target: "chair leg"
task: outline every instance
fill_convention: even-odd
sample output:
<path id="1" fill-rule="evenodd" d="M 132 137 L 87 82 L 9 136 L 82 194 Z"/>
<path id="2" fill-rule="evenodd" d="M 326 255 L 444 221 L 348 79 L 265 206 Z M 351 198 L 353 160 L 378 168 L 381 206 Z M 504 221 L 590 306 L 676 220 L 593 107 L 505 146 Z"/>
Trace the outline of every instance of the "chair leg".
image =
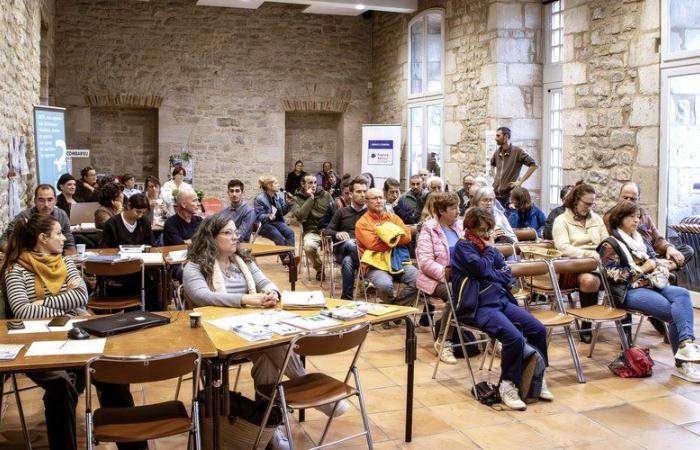
<path id="1" fill-rule="evenodd" d="M 585 379 L 579 357 L 577 351 L 575 341 L 574 341 L 571 329 L 569 325 L 567 325 L 564 327 L 570 351 L 577 373 L 578 383 L 585 383 Z"/>
<path id="2" fill-rule="evenodd" d="M 193 436 L 194 446 L 195 450 L 202 450 L 201 437 L 201 430 L 199 418 L 199 404 L 195 403 L 192 408 L 193 412 L 193 419 L 194 425 Z"/>
<path id="3" fill-rule="evenodd" d="M 620 320 L 615 321 L 615 322 L 623 349 L 624 350 L 628 350 L 630 346 L 623 328 L 622 324 Z"/>
<path id="4" fill-rule="evenodd" d="M 489 340 L 487 343 L 482 356 L 481 361 L 479 368 L 479 370 L 483 370 L 488 352 L 489 348 L 493 345 L 493 340 Z M 492 350 L 493 353 L 495 350 L 495 346 Z"/>
<path id="5" fill-rule="evenodd" d="M 182 382 L 182 376 L 180 376 L 177 381 L 174 399 L 177 400 L 179 396 L 181 386 Z"/>
<path id="6" fill-rule="evenodd" d="M 595 327 L 593 330 L 591 343 L 588 355 L 588 358 L 591 358 L 597 341 L 601 324 L 600 322 L 596 322 Z"/>
<path id="7" fill-rule="evenodd" d="M 253 450 L 257 450 L 264 430 L 267 425 L 272 409 L 274 406 L 274 402 L 277 391 L 273 390 L 269 400 L 267 401 L 269 402 L 260 425 L 258 433 L 253 446 Z M 288 415 L 286 409 L 284 409 L 285 420 L 288 420 Z"/>
<path id="8" fill-rule="evenodd" d="M 638 325 L 633 336 L 631 345 L 634 346 L 636 343 L 637 338 L 645 318 L 645 316 L 641 314 L 640 319 Z"/>
<path id="9" fill-rule="evenodd" d="M 373 450 L 373 445 L 370 427 L 364 402 L 364 396 L 360 381 L 358 372 L 356 367 L 352 368 L 355 381 L 355 385 L 358 392 L 358 400 L 366 434 L 366 438 L 369 450 Z"/>
<path id="10" fill-rule="evenodd" d="M 455 326 L 458 331 L 459 329 L 458 324 L 450 324 L 446 326 L 442 336 L 440 348 L 437 355 L 436 362 L 431 379 L 435 379 L 441 359 L 440 358 L 445 345 L 447 335 L 449 330 L 450 330 L 451 326 Z M 450 315 L 446 316 L 448 317 L 444 317 L 440 320 L 450 320 Z M 462 346 L 463 351 L 466 349 Z"/>
<path id="11" fill-rule="evenodd" d="M 548 328 L 547 333 L 546 345 L 547 349 L 551 341 L 551 337 L 553 332 L 553 328 Z"/>
<path id="12" fill-rule="evenodd" d="M 17 407 L 24 439 L 27 450 L 32 450 L 31 440 L 28 431 L 19 392 L 18 384 L 16 378 L 16 374 L 11 374 L 12 380 Z"/>
<path id="13" fill-rule="evenodd" d="M 93 433 L 92 426 L 92 416 L 90 412 L 86 412 L 86 446 L 87 450 L 92 450 L 94 445 Z"/>
<path id="14" fill-rule="evenodd" d="M 290 418 L 288 413 L 288 409 L 285 396 L 284 395 L 284 390 L 280 385 L 278 388 L 278 394 L 280 398 L 280 402 L 284 415 L 284 421 L 288 439 L 289 445 L 290 450 L 294 450 L 294 444 L 291 426 Z M 329 418 L 329 422 L 333 415 L 331 413 L 331 417 Z"/>
<path id="15" fill-rule="evenodd" d="M 495 355 L 497 347 L 497 342 L 494 338 L 492 345 L 492 350 L 490 362 L 488 370 L 490 371 L 492 370 L 495 357 Z"/>

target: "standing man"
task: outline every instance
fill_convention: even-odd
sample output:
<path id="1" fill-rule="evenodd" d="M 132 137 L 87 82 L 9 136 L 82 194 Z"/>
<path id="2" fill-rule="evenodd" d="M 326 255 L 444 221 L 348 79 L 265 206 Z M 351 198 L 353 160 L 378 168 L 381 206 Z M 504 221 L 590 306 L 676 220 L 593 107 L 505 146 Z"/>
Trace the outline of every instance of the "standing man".
<path id="1" fill-rule="evenodd" d="M 490 162 L 492 175 L 494 179 L 493 186 L 497 199 L 505 209 L 509 209 L 510 197 L 510 193 L 513 188 L 521 185 L 533 174 L 538 167 L 536 162 L 532 157 L 519 147 L 514 146 L 510 143 L 511 131 L 508 127 L 501 127 L 497 129 L 495 141 L 499 146 L 498 150 L 493 154 Z M 523 177 L 519 179 L 520 173 L 523 166 L 529 167 Z"/>
<path id="2" fill-rule="evenodd" d="M 252 231 L 256 218 L 255 211 L 252 206 L 242 201 L 244 189 L 244 185 L 242 181 L 238 179 L 231 179 L 228 184 L 228 195 L 231 205 L 222 211 L 229 214 L 235 223 L 237 231 L 239 236 L 240 242 L 249 242 Z"/>
<path id="3" fill-rule="evenodd" d="M 18 220 L 23 220 L 25 221 L 35 214 L 49 214 L 58 220 L 61 226 L 62 232 L 65 237 L 64 246 L 64 254 L 75 254 L 75 241 L 71 231 L 69 218 L 65 212 L 56 206 L 56 195 L 53 186 L 46 184 L 41 184 L 35 189 L 34 198 L 34 206 L 26 209 L 17 214 L 8 225 L 0 240 L 0 251 L 5 252 L 15 226 Z"/>
<path id="4" fill-rule="evenodd" d="M 333 216 L 328 226 L 324 229 L 323 234 L 331 237 L 335 243 L 335 258 L 337 263 L 341 265 L 342 289 L 341 299 L 353 300 L 355 272 L 359 267 L 359 261 L 355 237 L 355 226 L 357 221 L 367 210 L 365 197 L 367 192 L 367 181 L 362 177 L 358 177 L 351 181 L 350 186 L 352 193 L 352 199 L 349 206 L 338 209 Z"/>
<path id="5" fill-rule="evenodd" d="M 320 222 L 331 206 L 332 198 L 331 194 L 320 186 L 317 185 L 316 177 L 312 175 L 308 175 L 303 178 L 302 186 L 295 195 L 292 214 L 302 226 L 303 234 L 303 250 L 316 271 L 316 280 L 322 281 L 323 277 L 323 270 L 320 252 L 321 242 L 320 232 L 321 228 Z"/>

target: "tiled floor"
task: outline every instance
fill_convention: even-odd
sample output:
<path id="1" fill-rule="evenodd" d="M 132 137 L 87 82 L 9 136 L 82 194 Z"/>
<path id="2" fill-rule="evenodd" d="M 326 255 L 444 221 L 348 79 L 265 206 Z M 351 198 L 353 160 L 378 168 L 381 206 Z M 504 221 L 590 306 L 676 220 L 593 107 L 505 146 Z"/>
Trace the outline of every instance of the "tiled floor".
<path id="1" fill-rule="evenodd" d="M 437 380 L 431 380 L 434 357 L 430 335 L 427 329 L 418 329 L 418 357 L 415 374 L 414 439 L 410 444 L 403 443 L 406 373 L 403 361 L 404 327 L 387 330 L 377 327 L 371 332 L 359 364 L 376 449 L 414 448 L 418 449 L 527 448 L 644 448 L 685 449 L 700 448 L 700 387 L 671 376 L 673 369 L 671 351 L 649 325 L 644 325 L 638 344 L 649 347 L 656 363 L 653 376 L 647 379 L 619 379 L 610 373 L 606 365 L 619 354 L 619 347 L 614 330 L 605 330 L 592 358 L 585 358 L 589 346 L 581 345 L 579 349 L 588 383 L 578 384 L 565 340 L 555 335 L 550 345 L 549 385 L 556 398 L 554 402 L 531 404 L 526 412 L 498 411 L 478 404 L 467 392 L 467 374 L 463 360 L 456 366 L 441 365 Z M 22 402 L 36 448 L 45 448 L 45 427 L 40 389 L 22 392 Z M 0 425 L 0 448 L 22 448 L 15 398 L 6 397 Z M 321 434 L 325 416 L 316 411 L 309 411 L 305 424 L 294 423 L 294 438 L 300 448 L 308 448 Z M 362 424 L 356 403 L 344 417 L 334 420 L 329 439 L 361 431 Z M 322 370 L 341 378 L 349 360 L 347 355 L 309 361 L 309 370 Z M 287 286 L 286 275 L 274 258 L 261 258 L 259 262 L 265 273 L 283 288 Z M 174 395 L 174 385 L 145 386 L 145 397 L 150 403 Z M 186 441 L 183 436 L 157 441 L 157 449 L 183 449 Z M 249 364 L 243 367 L 239 390 L 252 397 Z M 477 372 L 477 378 L 498 381 L 498 359 L 492 371 Z M 299 289 L 318 289 L 318 282 L 308 280 L 303 272 Z M 345 443 L 341 448 L 366 448 L 361 438 Z M 84 435 L 83 402 L 78 407 L 79 434 Z M 133 386 L 136 401 L 141 402 L 140 386 Z M 472 360 L 473 366 L 478 367 L 477 359 Z M 108 444 L 98 448 L 115 448 Z"/>

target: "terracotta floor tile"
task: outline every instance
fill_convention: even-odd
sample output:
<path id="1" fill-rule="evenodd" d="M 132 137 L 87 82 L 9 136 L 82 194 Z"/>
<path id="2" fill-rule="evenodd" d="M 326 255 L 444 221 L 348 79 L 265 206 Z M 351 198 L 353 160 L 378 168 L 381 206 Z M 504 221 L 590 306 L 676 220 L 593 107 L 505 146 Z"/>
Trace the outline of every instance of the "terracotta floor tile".
<path id="1" fill-rule="evenodd" d="M 566 447 L 586 443 L 592 441 L 607 439 L 612 439 L 616 437 L 615 433 L 582 415 L 574 413 L 564 413 L 547 415 L 523 421 L 526 424 L 547 437 L 549 441 L 554 443 L 558 446 Z"/>
<path id="2" fill-rule="evenodd" d="M 523 423 L 509 423 L 509 424 L 481 427 L 465 430 L 464 434 L 468 437 L 480 447 L 484 449 L 533 449 L 554 448 L 556 445 L 550 441 L 543 435 L 534 429 Z"/>
<path id="3" fill-rule="evenodd" d="M 416 408 L 413 413 L 414 437 L 433 435 L 451 431 L 452 428 L 446 423 L 426 408 Z M 404 438 L 405 428 L 405 411 L 392 411 L 382 413 L 370 414 L 370 419 L 386 433 L 390 439 L 397 440 Z"/>
<path id="4" fill-rule="evenodd" d="M 460 393 L 452 390 L 438 382 L 434 381 L 430 383 L 415 384 L 415 396 L 424 406 L 430 406 L 453 403 L 457 401 L 465 401 L 469 399 L 469 397 L 466 391 Z"/>
<path id="5" fill-rule="evenodd" d="M 591 384 L 615 395 L 624 398 L 628 401 L 636 401 L 671 395 L 673 392 L 664 386 L 650 378 L 620 378 L 612 376 L 605 379 L 590 381 Z"/>
<path id="6" fill-rule="evenodd" d="M 475 400 L 470 401 L 434 406 L 428 408 L 438 417 L 449 424 L 455 429 L 462 431 L 472 428 L 476 428 L 484 426 L 490 426 L 515 422 L 516 419 L 502 411 L 498 411 L 494 409 L 479 403 Z"/>
<path id="7" fill-rule="evenodd" d="M 333 419 L 328 433 L 324 442 L 331 442 L 355 434 L 363 432 L 364 428 L 361 416 L 359 415 L 352 417 L 346 417 L 344 416 Z M 326 424 L 326 420 L 313 420 L 304 422 L 302 426 L 309 437 L 310 437 L 317 443 Z M 373 442 L 380 442 L 388 440 L 388 436 L 375 424 L 370 421 L 370 430 L 372 434 Z M 334 446 L 334 448 L 340 448 L 351 447 L 364 444 L 366 446 L 366 438 L 362 436 Z"/>
<path id="8" fill-rule="evenodd" d="M 666 419 L 678 425 L 700 421 L 700 403 L 688 399 L 682 396 L 675 395 L 631 403 L 635 406 L 650 413 Z"/>
<path id="9" fill-rule="evenodd" d="M 580 413 L 618 434 L 629 435 L 648 430 L 668 428 L 673 427 L 673 423 L 653 414 L 647 412 L 630 404 L 604 408 L 588 411 Z"/>
<path id="10" fill-rule="evenodd" d="M 405 386 L 407 382 L 407 366 L 404 364 L 400 365 L 396 365 L 385 367 L 379 367 L 380 371 L 395 383 L 399 385 Z M 432 379 L 433 367 L 422 362 L 416 362 L 414 365 L 414 379 L 416 384 L 436 382 Z"/>
<path id="11" fill-rule="evenodd" d="M 682 427 L 675 427 L 666 429 L 643 430 L 633 435 L 627 436 L 631 441 L 648 449 L 675 449 L 684 450 L 700 448 L 700 436 L 687 430 Z"/>
<path id="12" fill-rule="evenodd" d="M 410 443 L 401 443 L 399 448 L 406 449 L 413 449 L 420 450 L 429 448 L 443 450 L 464 450 L 479 449 L 479 447 L 465 435 L 456 431 L 448 432 L 434 435 L 417 437 Z"/>
<path id="13" fill-rule="evenodd" d="M 576 383 L 568 385 L 550 386 L 550 389 L 555 396 L 555 402 L 565 405 L 575 411 L 584 411 L 604 407 L 619 405 L 626 403 L 624 399 L 589 383 L 582 384 Z"/>

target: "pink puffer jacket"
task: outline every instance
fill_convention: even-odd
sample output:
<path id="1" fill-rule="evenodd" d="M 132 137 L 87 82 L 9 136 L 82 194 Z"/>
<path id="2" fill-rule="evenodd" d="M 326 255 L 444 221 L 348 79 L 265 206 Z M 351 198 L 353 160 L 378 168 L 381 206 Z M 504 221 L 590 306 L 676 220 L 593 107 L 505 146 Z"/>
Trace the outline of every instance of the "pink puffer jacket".
<path id="1" fill-rule="evenodd" d="M 450 257 L 447 238 L 444 233 L 438 220 L 434 218 L 424 222 L 417 240 L 416 255 L 419 271 L 417 278 L 417 288 L 428 294 L 432 294 L 439 283 L 443 281 L 445 267 L 449 265 Z M 457 234 L 461 238 L 463 234 L 462 227 L 459 218 L 451 227 Z"/>

